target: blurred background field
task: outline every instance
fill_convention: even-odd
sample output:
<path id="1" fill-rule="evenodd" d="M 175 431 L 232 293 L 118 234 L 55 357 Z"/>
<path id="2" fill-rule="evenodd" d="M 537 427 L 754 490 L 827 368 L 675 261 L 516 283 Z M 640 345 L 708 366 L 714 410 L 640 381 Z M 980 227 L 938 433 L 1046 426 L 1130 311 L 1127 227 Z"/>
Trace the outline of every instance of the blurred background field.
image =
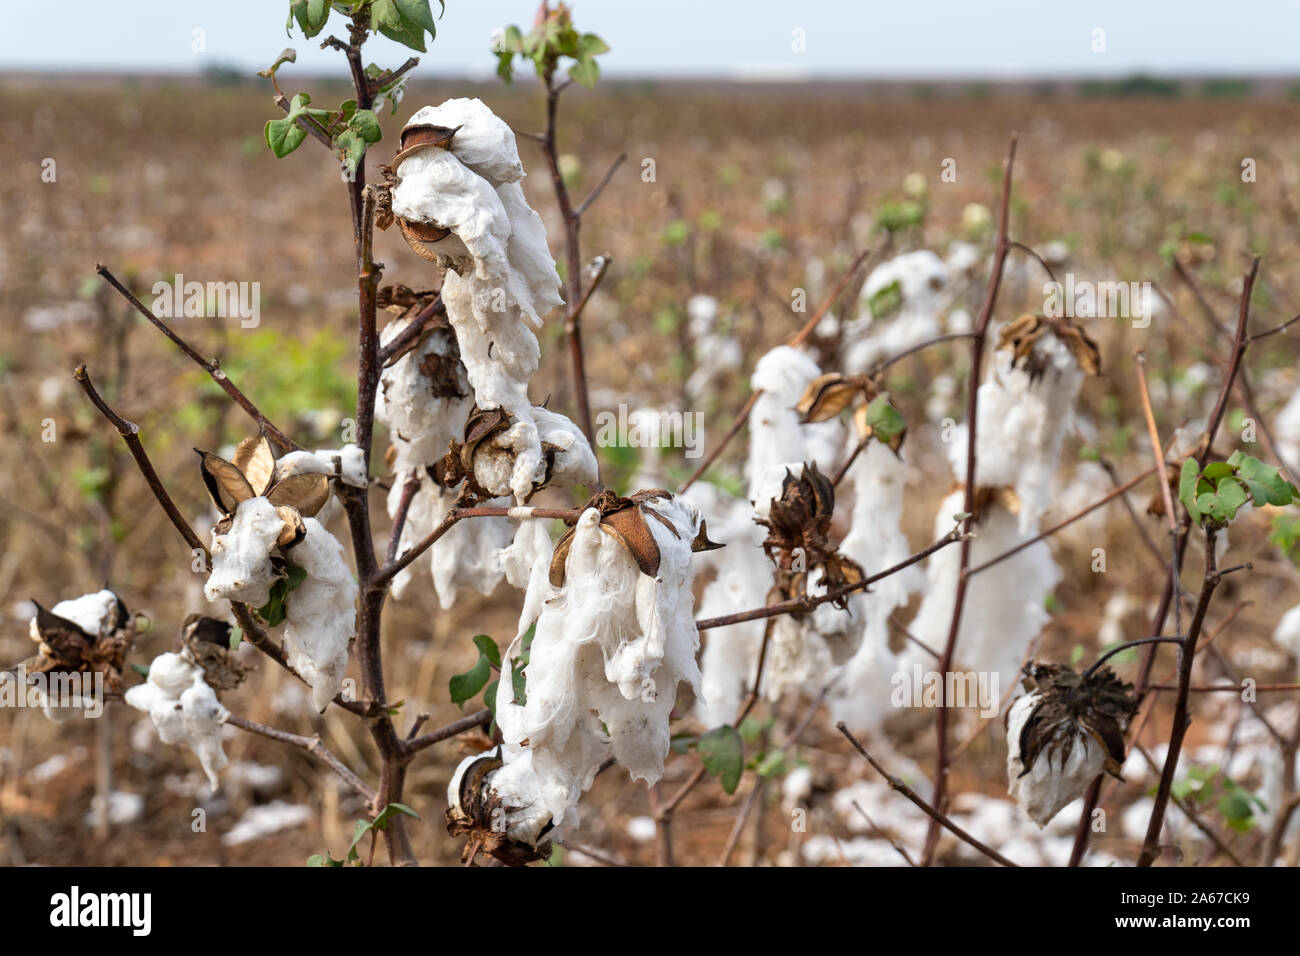
<path id="1" fill-rule="evenodd" d="M 585 313 L 594 411 L 648 405 L 704 411 L 710 447 L 748 394 L 747 368 L 805 320 L 789 307 L 799 287 L 815 306 L 858 252 L 890 240 L 890 254 L 971 241 L 985 253 L 952 280 L 953 307 L 977 311 L 993 229 L 970 204 L 994 211 L 1009 132 L 1020 131 L 1010 231 L 1021 243 L 1056 249 L 1071 272 L 1094 277 L 1161 282 L 1187 323 L 1166 309 L 1147 331 L 1099 319 L 1089 329 L 1102 346 L 1103 376 L 1086 384 L 1082 401 L 1097 429 L 1095 443 L 1070 442 L 1067 457 L 1107 456 L 1126 476 L 1148 466 L 1130 354 L 1139 345 L 1150 353 L 1163 433 L 1204 414 L 1219 384 L 1201 307 L 1169 269 L 1172 255 L 1192 268 L 1221 321 L 1229 319 L 1250 253 L 1264 255 L 1253 315 L 1262 328 L 1300 312 L 1300 105 L 1285 84 L 1061 87 L 982 84 L 744 84 L 614 82 L 566 93 L 559 139 L 573 191 L 583 197 L 619 153 L 629 156 L 583 224 L 584 253 L 611 253 L 615 264 Z M 3 79 L 0 261 L 0 663 L 27 657 L 30 608 L 110 585 L 153 623 L 130 658 L 141 665 L 172 644 L 184 615 L 203 610 L 202 581 L 115 434 L 85 401 L 70 372 L 82 361 L 119 412 L 134 422 L 170 492 L 204 534 L 208 506 L 191 447 L 217 448 L 248 433 L 247 422 L 214 385 L 94 276 L 95 262 L 106 264 L 148 303 L 152 283 L 173 278 L 261 282 L 261 324 L 253 330 L 219 319 L 177 319 L 176 330 L 220 363 L 267 415 L 309 447 L 334 447 L 355 400 L 355 280 L 347 205 L 335 166 L 312 141 L 281 162 L 264 147 L 261 124 L 278 113 L 264 86 L 213 75 L 200 79 Z M 98 722 L 48 723 L 38 711 L 0 710 L 0 864 L 302 864 L 310 853 L 345 849 L 361 808 L 302 753 L 241 734 L 226 741 L 232 765 L 220 796 L 209 797 L 190 753 L 158 744 L 144 716 L 113 708 L 110 759 L 119 821 L 99 835 L 86 822 L 97 774 Z M 441 613 L 430 588 L 387 607 L 385 642 L 390 698 L 404 700 L 402 724 L 427 710 L 433 727 L 456 718 L 446 680 L 474 662 L 473 633 L 505 639 L 514 629 L 519 596 L 506 585 Z M 1250 599 L 1221 641 L 1259 680 L 1294 680 L 1294 662 L 1267 641 L 1282 610 L 1299 601 L 1295 523 L 1259 512 L 1233 532 L 1232 551 L 1256 562 L 1257 574 L 1224 585 L 1221 610 Z M 1110 548 L 1109 574 L 1090 574 L 1087 547 L 1066 537 L 1056 547 L 1066 577 L 1053 599 L 1045 650 L 1067 657 L 1080 645 L 1092 659 L 1105 604 L 1120 589 L 1151 595 L 1155 572 L 1123 511 L 1113 507 L 1093 537 Z M 960 415 L 966 356 L 941 347 L 891 374 L 890 391 L 912 426 L 907 448 L 916 471 L 904 528 L 917 549 L 929 541 L 935 505 L 951 482 L 935 433 L 942 417 Z M 365 768 L 370 741 L 345 714 L 313 718 L 302 688 L 259 660 L 250 682 L 225 701 L 236 712 L 299 733 L 318 733 L 351 766 Z M 647 814 L 645 788 L 608 773 L 585 802 L 580 842 L 631 862 L 653 861 L 654 846 L 631 820 Z M 536 84 L 421 82 L 417 75 L 368 160 L 372 178 L 410 112 L 450 96 L 480 96 L 521 131 L 540 129 L 542 104 Z M 460 848 L 441 831 L 446 782 L 462 751 L 451 741 L 413 765 L 407 799 L 423 818 L 413 834 L 422 861 L 455 862 Z M 690 404 L 685 384 L 697 362 L 685 305 L 698 292 L 718 299 L 720 324 L 740 345 L 744 361 L 704 399 Z M 678 817 L 679 861 L 715 859 L 746 793 L 727 798 L 715 785 L 698 788 Z M 1297 387 L 1295 337 L 1274 335 L 1250 354 L 1260 409 L 1274 415 Z M 861 773 L 836 733 L 819 721 L 799 748 L 821 794 Z M 985 734 L 954 767 L 954 789 L 1004 793 L 1001 733 Z M 438 275 L 391 231 L 376 237 L 386 281 L 436 288 Z M 741 840 L 739 861 L 799 861 L 780 809 Z M 1002 291 L 999 319 L 1042 305 L 1042 272 L 1019 256 Z M 571 410 L 561 323 L 552 318 L 542 334 L 543 366 L 535 383 L 554 383 L 556 406 Z M 890 747 L 929 763 L 933 713 L 911 712 L 892 721 Z M 536 146 L 521 140 L 529 201 L 541 211 L 557 251 L 558 217 Z M 619 490 L 644 463 L 640 449 L 600 450 Z M 239 843 L 229 833 L 252 807 L 268 807 L 280 826 Z M 807 703 L 789 698 L 753 734 L 780 733 L 799 722 Z M 847 838 L 858 829 L 827 805 L 809 830 Z M 740 443 L 714 469 L 719 482 L 739 489 Z M 695 467 L 676 450 L 654 463 L 677 484 Z M 931 397 L 934 378 L 947 372 L 959 383 L 947 406 Z M 1137 844 L 1118 827 L 1097 844 L 1120 856 Z M 344 86 L 312 82 L 318 102 L 344 100 Z M 1142 636 L 1141 605 L 1122 621 L 1127 638 Z M 677 757 L 666 779 L 683 780 L 693 764 Z M 191 831 L 194 807 L 207 809 L 207 833 Z M 43 159 L 56 161 L 57 182 L 41 182 Z M 940 181 L 944 159 L 956 160 L 957 181 Z M 1257 181 L 1241 181 L 1245 157 L 1256 160 Z M 50 419 L 58 440 L 41 440 Z"/>

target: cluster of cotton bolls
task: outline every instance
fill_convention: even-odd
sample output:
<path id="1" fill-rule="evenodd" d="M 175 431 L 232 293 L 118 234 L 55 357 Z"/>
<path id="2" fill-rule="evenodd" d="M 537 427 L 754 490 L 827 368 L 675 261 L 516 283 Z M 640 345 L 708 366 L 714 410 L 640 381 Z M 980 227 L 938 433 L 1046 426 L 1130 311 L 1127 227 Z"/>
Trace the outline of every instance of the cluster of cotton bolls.
<path id="1" fill-rule="evenodd" d="M 524 173 L 512 130 L 478 99 L 455 99 L 418 111 L 404 127 L 403 146 L 425 130 L 455 131 L 448 140 L 407 147 L 395 162 L 392 209 L 399 220 L 445 231 L 441 240 L 412 242 L 420 253 L 447 266 L 441 293 L 450 328 L 436 327 L 383 372 L 375 415 L 391 429 L 397 475 L 388 502 L 390 516 L 397 515 L 408 481 L 419 483 L 407 510 L 399 547 L 406 550 L 442 524 L 458 492 L 442 486 L 432 472 L 452 441 L 462 440 L 470 412 L 500 409 L 509 416 L 506 426 L 474 448 L 468 471 L 493 506 L 525 501 L 540 485 L 593 484 L 596 473 L 595 457 L 580 430 L 562 415 L 531 404 L 526 390 L 541 356 L 535 332 L 543 317 L 561 302 L 558 277 L 541 221 L 525 200 L 521 184 Z M 462 586 L 489 593 L 501 577 L 494 554 L 510 543 L 514 531 L 508 518 L 489 518 L 460 522 L 434 544 L 427 559 L 442 607 L 450 607 Z M 384 342 L 392 341 L 414 317 L 402 317 L 383 331 Z M 409 566 L 394 579 L 394 595 L 402 596 L 414 574 Z"/>

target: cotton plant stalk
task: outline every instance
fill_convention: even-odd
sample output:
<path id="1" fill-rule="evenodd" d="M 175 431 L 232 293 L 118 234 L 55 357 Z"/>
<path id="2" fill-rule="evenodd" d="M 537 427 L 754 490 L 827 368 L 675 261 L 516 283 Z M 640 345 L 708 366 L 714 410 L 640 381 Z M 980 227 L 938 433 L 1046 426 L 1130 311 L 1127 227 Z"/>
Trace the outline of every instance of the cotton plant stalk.
<path id="1" fill-rule="evenodd" d="M 464 776 L 482 755 L 465 759 L 449 795 L 449 828 L 455 833 L 475 832 L 491 843 L 490 852 L 529 854 L 576 822 L 576 806 L 605 760 L 612 757 L 636 780 L 659 781 L 669 749 L 669 719 L 681 682 L 699 694 L 698 633 L 694 623 L 691 555 L 704 539 L 702 518 L 691 504 L 662 492 L 642 492 L 630 499 L 610 499 L 586 508 L 546 563 L 542 560 L 550 545 L 541 527 L 530 523 L 503 559 L 513 584 L 525 583 L 528 589 L 516 639 L 503 656 L 495 712 L 504 743 L 494 765 L 468 790 Z M 535 623 L 524 687 L 515 688 L 522 636 Z M 498 810 L 497 840 L 489 839 L 491 811 Z"/>

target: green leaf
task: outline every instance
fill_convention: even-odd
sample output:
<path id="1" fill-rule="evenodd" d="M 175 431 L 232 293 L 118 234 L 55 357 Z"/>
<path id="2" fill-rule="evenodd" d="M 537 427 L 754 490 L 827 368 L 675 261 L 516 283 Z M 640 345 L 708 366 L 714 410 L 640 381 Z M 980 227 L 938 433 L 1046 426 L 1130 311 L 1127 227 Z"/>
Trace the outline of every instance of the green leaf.
<path id="1" fill-rule="evenodd" d="M 285 48 L 271 66 L 264 70 L 259 71 L 257 75 L 269 78 L 273 76 L 281 65 L 287 62 L 296 62 L 296 51 L 292 48 Z"/>
<path id="2" fill-rule="evenodd" d="M 377 32 L 410 48 L 422 52 L 426 52 L 423 36 L 426 30 L 403 12 L 397 0 L 374 0 L 371 4 L 371 30 Z M 427 1 L 425 7 L 427 11 Z"/>
<path id="3" fill-rule="evenodd" d="M 579 58 L 591 57 L 609 52 L 610 48 L 604 40 L 594 33 L 582 34 L 578 42 L 578 50 Z"/>
<path id="4" fill-rule="evenodd" d="M 1200 513 L 1196 501 L 1196 490 L 1199 474 L 1198 466 L 1195 459 L 1189 458 L 1183 462 L 1180 474 L 1179 489 L 1179 499 L 1183 504 L 1194 522 L 1200 524 Z"/>
<path id="5" fill-rule="evenodd" d="M 600 69 L 595 60 L 589 57 L 583 57 L 576 60 L 568 71 L 570 77 L 577 82 L 587 88 L 594 88 L 600 76 Z"/>
<path id="6" fill-rule="evenodd" d="M 324 27 L 328 19 L 330 11 L 330 0 L 291 0 L 290 8 L 291 18 L 297 21 L 305 36 L 309 38 L 316 36 Z"/>
<path id="7" fill-rule="evenodd" d="M 786 763 L 784 751 L 776 750 L 761 757 L 756 763 L 755 770 L 762 777 L 780 776 L 786 774 Z"/>
<path id="8" fill-rule="evenodd" d="M 396 6 L 400 14 L 406 19 L 429 33 L 431 37 L 436 37 L 436 24 L 431 12 L 428 0 L 396 0 Z"/>
<path id="9" fill-rule="evenodd" d="M 493 723 L 496 717 L 496 703 L 499 686 L 499 678 L 491 681 L 484 690 L 484 705 L 491 711 Z"/>
<path id="10" fill-rule="evenodd" d="M 133 662 L 130 665 L 131 669 L 142 676 L 147 678 L 149 673 L 150 668 L 147 666 L 140 665 Z"/>
<path id="11" fill-rule="evenodd" d="M 467 701 L 475 696 L 487 684 L 491 674 L 491 665 L 485 656 L 481 653 L 473 666 L 466 672 L 452 676 L 449 681 L 449 689 L 452 702 L 462 706 Z"/>
<path id="12" fill-rule="evenodd" d="M 1231 475 L 1235 473 L 1235 468 L 1230 464 L 1226 462 L 1212 462 L 1207 464 L 1202 473 L 1205 478 L 1214 481 L 1226 476 Z"/>
<path id="13" fill-rule="evenodd" d="M 401 803 L 390 803 L 384 807 L 369 826 L 374 829 L 382 832 L 387 829 L 388 822 L 393 816 L 399 813 L 404 814 L 417 820 L 421 817 L 410 807 Z"/>
<path id="14" fill-rule="evenodd" d="M 872 436 L 886 445 L 907 429 L 902 415 L 890 404 L 887 394 L 881 394 L 870 403 L 867 410 L 866 423 L 872 427 Z"/>
<path id="15" fill-rule="evenodd" d="M 473 643 L 488 660 L 493 666 L 499 668 L 501 665 L 501 659 L 499 649 L 493 640 L 485 634 L 480 634 L 473 637 Z"/>
<path id="16" fill-rule="evenodd" d="M 305 580 L 307 576 L 307 572 L 305 568 L 291 564 L 287 566 L 287 575 L 285 579 L 286 593 L 292 591 L 302 584 Z"/>
<path id="17" fill-rule="evenodd" d="M 744 768 L 744 745 L 740 733 L 731 725 L 723 725 L 704 734 L 697 743 L 697 750 L 701 754 L 706 771 L 718 777 L 725 792 L 733 795 L 738 785 Z"/>
<path id="18" fill-rule="evenodd" d="M 233 651 L 238 650 L 243 637 L 243 633 L 242 628 L 237 625 L 233 625 L 230 630 L 229 635 L 229 648 Z"/>
<path id="19" fill-rule="evenodd" d="M 334 138 L 334 145 L 343 153 L 343 161 L 353 175 L 362 161 L 366 150 L 366 144 L 360 135 L 348 128 Z"/>
<path id="20" fill-rule="evenodd" d="M 378 142 L 382 137 L 382 132 L 376 114 L 371 110 L 360 109 L 353 112 L 347 120 L 348 127 L 353 130 L 367 143 Z"/>

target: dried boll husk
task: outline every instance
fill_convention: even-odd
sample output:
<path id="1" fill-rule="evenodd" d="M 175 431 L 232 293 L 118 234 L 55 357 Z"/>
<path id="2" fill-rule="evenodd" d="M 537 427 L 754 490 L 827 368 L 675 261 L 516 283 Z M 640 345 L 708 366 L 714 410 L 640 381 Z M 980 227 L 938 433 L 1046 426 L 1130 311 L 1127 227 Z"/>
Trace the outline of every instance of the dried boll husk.
<path id="1" fill-rule="evenodd" d="M 205 682 L 216 690 L 231 690 L 242 684 L 247 677 L 248 669 L 239 659 L 237 653 L 230 648 L 231 625 L 226 621 L 211 617 L 192 614 L 185 619 L 182 627 L 181 642 L 187 654 L 203 670 Z"/>
<path id="2" fill-rule="evenodd" d="M 445 815 L 447 832 L 453 837 L 467 837 L 461 860 L 471 866 L 481 852 L 509 866 L 520 866 L 550 857 L 552 845 L 548 836 L 554 828 L 548 814 L 537 814 L 519 798 L 512 798 L 512 792 L 532 789 L 534 782 L 529 780 L 523 789 L 510 786 L 505 778 L 508 774 L 527 781 L 531 764 L 531 754 L 511 755 L 511 770 L 497 774 L 505 768 L 500 748 L 492 752 L 467 756 L 458 766 L 448 786 L 448 809 Z M 492 785 L 487 785 L 486 779 L 489 774 L 497 775 Z"/>
<path id="3" fill-rule="evenodd" d="M 1124 733 L 1138 706 L 1132 685 L 1122 682 L 1109 667 L 1079 674 L 1067 666 L 1035 662 L 1026 666 L 1023 684 L 1029 694 L 1017 700 L 1009 712 L 1007 728 L 1009 792 L 1040 827 L 1081 794 L 1098 774 L 1104 771 L 1119 778 L 1125 755 Z"/>
<path id="4" fill-rule="evenodd" d="M 1074 323 L 1070 317 L 1047 318 L 1039 314 L 1026 313 L 1000 328 L 998 349 L 1012 352 L 1012 367 L 1026 369 L 1032 381 L 1040 378 L 1046 370 L 1050 359 L 1036 348 L 1044 336 L 1050 333 L 1067 346 L 1080 368 L 1090 376 L 1100 375 L 1100 353 L 1098 347 L 1082 328 Z"/>
<path id="5" fill-rule="evenodd" d="M 277 470 L 277 463 L 265 434 L 259 433 L 240 442 L 230 462 L 210 452 L 195 448 L 201 460 L 201 474 L 212 501 L 223 517 L 223 524 L 218 526 L 224 531 L 226 522 L 243 502 L 256 498 L 265 498 L 278 510 L 283 526 L 279 543 L 285 549 L 302 540 L 302 518 L 315 516 L 329 499 L 328 474 L 308 472 L 286 474 Z"/>

